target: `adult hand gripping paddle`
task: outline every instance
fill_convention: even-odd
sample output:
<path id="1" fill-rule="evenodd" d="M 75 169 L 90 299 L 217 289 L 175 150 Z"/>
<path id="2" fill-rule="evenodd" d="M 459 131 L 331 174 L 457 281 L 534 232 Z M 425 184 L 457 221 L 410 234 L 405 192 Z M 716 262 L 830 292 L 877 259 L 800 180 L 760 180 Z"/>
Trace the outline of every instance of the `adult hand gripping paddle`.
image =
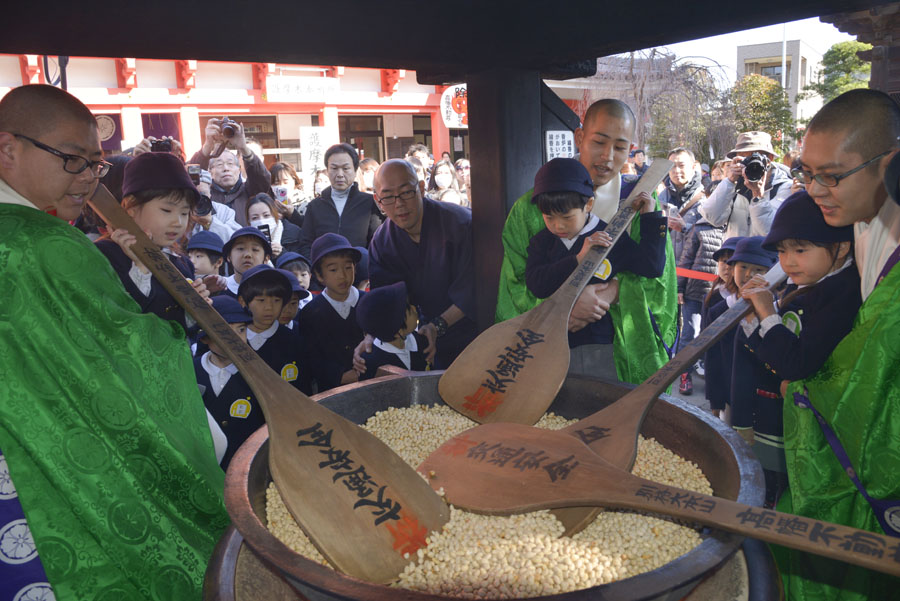
<path id="1" fill-rule="evenodd" d="M 467 346 L 440 378 L 438 387 L 441 398 L 454 409 L 476 421 L 484 423 L 502 421 L 533 424 L 544 414 L 561 387 L 569 367 L 568 319 L 574 303 L 617 241 L 630 225 L 636 212 L 631 204 L 641 192 L 651 193 L 667 173 L 672 163 L 658 158 L 650 166 L 604 230 L 613 240 L 609 247 L 594 246 L 563 285 L 551 296 L 535 308 L 512 319 L 496 324 L 483 332 Z"/>
<path id="2" fill-rule="evenodd" d="M 900 540 L 871 532 L 799 516 L 772 511 L 661 484 L 634 476 L 609 464 L 573 437 L 560 432 L 507 423 L 494 423 L 479 426 L 454 437 L 435 451 L 419 468 L 436 489 L 442 487 L 449 502 L 458 507 L 489 514 L 505 514 L 576 505 L 594 505 L 654 512 L 708 525 L 749 537 L 854 564 L 900 577 Z"/>
<path id="3" fill-rule="evenodd" d="M 145 235 L 104 186 L 100 185 L 90 204 L 111 227 L 127 229 L 138 241 L 131 248 L 168 292 L 184 307 L 233 362 L 253 391 L 265 415 L 270 438 L 269 463 L 273 479 L 288 509 L 322 554 L 340 571 L 371 582 L 382 583 L 393 581 L 409 562 L 404 553 L 414 558 L 431 531 L 440 529 L 449 518 L 449 508 L 418 474 L 380 440 L 353 423 L 323 407 L 287 383 L 262 360 L 205 301 L 153 242 Z"/>

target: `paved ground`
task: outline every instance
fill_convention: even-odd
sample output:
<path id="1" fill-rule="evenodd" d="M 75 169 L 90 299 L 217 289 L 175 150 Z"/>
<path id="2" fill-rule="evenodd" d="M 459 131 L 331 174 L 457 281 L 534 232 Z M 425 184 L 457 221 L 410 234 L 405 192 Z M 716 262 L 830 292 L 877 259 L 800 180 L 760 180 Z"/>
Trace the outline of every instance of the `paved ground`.
<path id="1" fill-rule="evenodd" d="M 710 409 L 709 403 L 705 397 L 705 379 L 695 373 L 692 378 L 693 384 L 693 392 L 690 396 L 680 394 L 678 390 L 680 378 L 673 383 L 672 388 L 674 396 L 691 403 L 707 411 Z"/>

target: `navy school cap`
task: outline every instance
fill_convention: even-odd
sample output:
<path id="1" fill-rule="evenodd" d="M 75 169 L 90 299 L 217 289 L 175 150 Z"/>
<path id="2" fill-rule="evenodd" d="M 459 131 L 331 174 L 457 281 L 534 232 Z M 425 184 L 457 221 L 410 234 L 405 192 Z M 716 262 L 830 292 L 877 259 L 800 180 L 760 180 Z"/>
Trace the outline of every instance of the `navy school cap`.
<path id="1" fill-rule="evenodd" d="M 210 231 L 202 230 L 192 235 L 187 244 L 186 250 L 201 249 L 212 251 L 223 255 L 223 241 L 218 234 Z"/>
<path id="2" fill-rule="evenodd" d="M 241 279 L 238 290 L 239 297 L 242 289 L 255 277 L 273 278 L 274 280 L 281 279 L 287 287 L 291 287 L 290 279 L 286 276 L 283 270 L 278 270 L 265 263 L 253 267 L 244 272 Z"/>
<path id="3" fill-rule="evenodd" d="M 246 236 L 251 236 L 257 238 L 263 245 L 266 255 L 271 255 L 272 253 L 271 245 L 263 233 L 258 229 L 252 226 L 248 226 L 239 229 L 233 233 L 229 240 L 224 244 L 222 252 L 227 258 L 235 242 L 239 238 Z"/>
<path id="4" fill-rule="evenodd" d="M 311 296 L 307 289 L 302 286 L 296 276 L 290 271 L 276 268 L 276 271 L 285 275 L 288 279 L 291 285 L 291 289 L 293 293 L 298 293 L 300 301 L 301 300 Z M 253 267 L 248 273 L 254 269 Z"/>
<path id="5" fill-rule="evenodd" d="M 290 262 L 300 260 L 304 261 L 308 265 L 310 265 L 310 260 L 306 257 L 301 254 L 291 251 L 287 251 L 278 256 L 275 261 L 275 268 L 282 268 L 286 264 Z"/>
<path id="6" fill-rule="evenodd" d="M 840 227 L 833 227 L 827 224 L 820 210 L 811 197 L 804 189 L 787 197 L 779 208 L 774 216 L 771 228 L 762 243 L 762 247 L 767 250 L 775 251 L 778 242 L 788 239 L 806 240 L 811 242 L 824 243 L 835 243 L 853 240 L 853 229 L 851 225 Z"/>
<path id="7" fill-rule="evenodd" d="M 238 323 L 252 323 L 252 315 L 234 298 L 225 294 L 220 294 L 212 297 L 212 306 L 228 324 Z M 197 335 L 199 340 L 207 336 L 203 330 L 199 330 Z"/>
<path id="8" fill-rule="evenodd" d="M 763 236 L 743 237 L 737 244 L 735 251 L 731 258 L 727 261 L 731 266 L 737 262 L 743 262 L 766 267 L 772 267 L 777 260 L 777 253 L 762 248 Z"/>
<path id="9" fill-rule="evenodd" d="M 594 192 L 592 179 L 588 171 L 578 160 L 570 158 L 555 158 L 543 165 L 535 174 L 533 196 L 549 192 L 575 192 L 584 197 L 593 197 Z"/>
<path id="10" fill-rule="evenodd" d="M 318 237 L 311 245 L 311 255 L 312 261 L 311 266 L 314 271 L 317 263 L 327 254 L 341 250 L 349 250 L 355 257 L 354 262 L 358 264 L 361 258 L 361 254 L 357 248 L 353 247 L 345 237 L 335 233 L 327 233 Z"/>
<path id="11" fill-rule="evenodd" d="M 356 308 L 356 314 L 357 322 L 364 332 L 385 341 L 390 341 L 404 325 L 408 303 L 408 294 L 405 282 L 401 281 L 374 289 L 361 296 Z"/>
<path id="12" fill-rule="evenodd" d="M 200 193 L 194 185 L 186 170 L 185 164 L 176 156 L 167 152 L 147 152 L 136 157 L 125 165 L 122 192 L 123 197 L 139 192 L 150 190 L 187 189 L 193 193 L 195 203 L 200 197 Z"/>
<path id="13" fill-rule="evenodd" d="M 718 261 L 721 256 L 726 252 L 734 252 L 737 244 L 743 237 L 730 237 L 723 242 L 719 249 L 716 250 L 713 254 L 713 260 Z"/>

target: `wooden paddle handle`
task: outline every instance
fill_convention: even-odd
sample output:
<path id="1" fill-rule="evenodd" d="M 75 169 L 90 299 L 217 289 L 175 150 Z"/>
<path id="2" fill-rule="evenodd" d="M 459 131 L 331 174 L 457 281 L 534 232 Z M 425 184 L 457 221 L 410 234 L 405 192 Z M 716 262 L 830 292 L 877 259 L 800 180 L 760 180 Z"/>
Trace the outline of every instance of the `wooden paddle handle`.
<path id="1" fill-rule="evenodd" d="M 900 539 L 850 527 L 742 504 L 729 500 L 697 493 L 634 477 L 629 478 L 622 474 L 623 478 L 618 480 L 612 495 L 600 494 L 593 500 L 598 504 L 660 513 L 689 521 L 701 523 L 749 537 L 857 565 L 900 577 Z"/>
<path id="2" fill-rule="evenodd" d="M 124 229 L 136 237 L 136 243 L 130 248 L 159 282 L 187 311 L 236 366 L 253 391 L 259 390 L 257 384 L 272 380 L 273 376 L 281 379 L 259 356 L 249 345 L 240 338 L 224 320 L 193 287 L 185 277 L 171 262 L 156 244 L 152 242 L 104 185 L 100 184 L 93 197 L 88 202 L 111 228 Z"/>
<path id="3" fill-rule="evenodd" d="M 612 241 L 609 247 L 593 246 L 574 271 L 559 289 L 551 296 L 571 309 L 574 303 L 593 275 L 611 251 L 616 242 L 629 227 L 636 212 L 632 205 L 637 196 L 644 192 L 652 193 L 665 176 L 673 163 L 667 160 L 656 159 L 650 166 L 637 183 L 625 201 L 619 204 L 619 208 L 603 231 L 610 235 Z"/>

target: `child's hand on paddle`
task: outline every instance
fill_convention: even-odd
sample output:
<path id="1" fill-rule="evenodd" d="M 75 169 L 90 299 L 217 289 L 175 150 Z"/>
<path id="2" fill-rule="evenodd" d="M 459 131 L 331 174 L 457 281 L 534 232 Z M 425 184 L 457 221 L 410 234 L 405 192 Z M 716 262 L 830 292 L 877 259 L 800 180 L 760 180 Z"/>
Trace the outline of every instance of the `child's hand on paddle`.
<path id="1" fill-rule="evenodd" d="M 128 258 L 132 260 L 135 265 L 139 268 L 142 273 L 149 273 L 149 271 L 130 248 L 136 243 L 136 237 L 128 232 L 126 229 L 115 229 L 110 232 L 110 238 L 119 245 Z M 152 240 L 151 234 L 146 232 L 148 237 Z"/>
<path id="2" fill-rule="evenodd" d="M 649 192 L 643 192 L 637 195 L 632 203 L 633 208 L 643 214 L 651 212 L 655 210 L 655 201 Z"/>
<path id="3" fill-rule="evenodd" d="M 188 280 L 197 293 L 198 292 L 201 296 L 208 304 L 212 305 L 212 300 L 210 297 L 210 293 L 205 284 L 203 279 L 189 280 Z"/>
<path id="4" fill-rule="evenodd" d="M 609 247 L 612 243 L 612 238 L 607 232 L 603 231 L 595 232 L 586 238 L 580 251 L 577 256 L 578 262 L 581 262 L 593 246 Z"/>
<path id="5" fill-rule="evenodd" d="M 774 303 L 774 296 L 768 288 L 768 284 L 762 275 L 757 274 L 744 284 L 740 291 L 742 297 L 752 304 L 755 313 L 760 321 L 771 315 L 776 314 Z"/>

